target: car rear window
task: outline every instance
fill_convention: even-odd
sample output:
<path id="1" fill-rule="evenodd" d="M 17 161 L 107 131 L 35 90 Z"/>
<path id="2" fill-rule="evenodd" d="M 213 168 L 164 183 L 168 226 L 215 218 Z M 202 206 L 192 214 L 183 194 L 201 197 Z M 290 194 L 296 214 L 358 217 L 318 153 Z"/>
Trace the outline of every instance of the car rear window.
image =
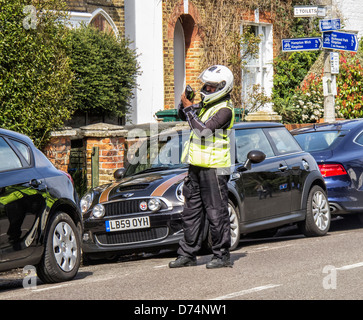
<path id="1" fill-rule="evenodd" d="M 274 143 L 277 150 L 278 154 L 282 155 L 290 153 L 301 152 L 300 146 L 299 145 L 288 130 L 283 127 L 279 127 L 281 128 L 275 128 L 267 129 L 267 132 L 271 138 Z"/>
<path id="2" fill-rule="evenodd" d="M 29 165 L 31 161 L 30 148 L 25 144 L 16 140 L 10 139 L 11 141 L 21 153 L 24 158 L 27 162 Z"/>
<path id="3" fill-rule="evenodd" d="M 4 139 L 4 138 L 0 137 L 0 171 L 4 171 L 11 170 L 19 168 L 23 167 L 19 158 L 13 150 Z"/>
<path id="4" fill-rule="evenodd" d="M 296 135 L 294 136 L 300 145 L 304 150 L 309 152 L 314 151 L 319 151 L 328 149 L 338 138 L 342 133 L 339 131 L 316 131 L 314 132 L 307 133 Z"/>

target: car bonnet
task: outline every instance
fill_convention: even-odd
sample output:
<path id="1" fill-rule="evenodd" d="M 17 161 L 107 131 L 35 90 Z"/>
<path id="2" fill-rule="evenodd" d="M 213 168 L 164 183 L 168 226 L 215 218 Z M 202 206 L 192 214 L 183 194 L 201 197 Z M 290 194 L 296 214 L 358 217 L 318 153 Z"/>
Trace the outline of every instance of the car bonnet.
<path id="1" fill-rule="evenodd" d="M 162 197 L 172 186 L 177 184 L 182 181 L 187 174 L 187 170 L 169 170 L 167 171 L 150 173 L 137 175 L 125 178 L 120 181 L 115 182 L 110 185 L 100 194 L 99 203 L 101 203 L 114 200 L 123 199 L 134 197 Z"/>

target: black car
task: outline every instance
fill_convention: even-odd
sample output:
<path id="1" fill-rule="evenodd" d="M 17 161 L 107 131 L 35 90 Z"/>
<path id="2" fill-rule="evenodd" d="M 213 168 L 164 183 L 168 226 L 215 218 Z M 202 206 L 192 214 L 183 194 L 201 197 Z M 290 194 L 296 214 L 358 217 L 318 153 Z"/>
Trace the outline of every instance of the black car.
<path id="1" fill-rule="evenodd" d="M 76 202 L 76 195 L 70 178 L 64 172 L 57 170 L 45 156 L 37 149 L 29 138 L 21 134 L 8 130 L 0 129 L 0 271 L 31 265 L 36 267 L 39 278 L 44 282 L 57 282 L 70 280 L 77 274 L 81 258 L 81 235 L 83 231 L 83 226 L 81 214 Z"/>
<path id="2" fill-rule="evenodd" d="M 84 226 L 83 250 L 85 257 L 89 259 L 141 251 L 154 251 L 163 248 L 175 248 L 183 235 L 181 219 L 183 204 L 182 185 L 187 173 L 188 166 L 179 162 L 184 143 L 189 139 L 189 130 L 165 132 L 144 142 L 135 153 L 126 169 L 120 169 L 115 172 L 115 183 L 101 186 L 89 191 L 81 200 L 81 210 L 83 214 Z M 272 123 L 241 123 L 235 125 L 231 131 L 231 140 L 236 147 L 232 149 L 235 160 L 229 182 L 229 206 L 231 226 L 232 250 L 237 247 L 241 235 L 274 228 L 297 222 L 306 236 L 319 236 L 327 234 L 330 224 L 330 215 L 324 180 L 314 159 L 309 153 L 303 151 L 290 133 L 282 124 Z M 208 222 L 205 224 L 204 241 L 207 248 L 209 241 Z"/>

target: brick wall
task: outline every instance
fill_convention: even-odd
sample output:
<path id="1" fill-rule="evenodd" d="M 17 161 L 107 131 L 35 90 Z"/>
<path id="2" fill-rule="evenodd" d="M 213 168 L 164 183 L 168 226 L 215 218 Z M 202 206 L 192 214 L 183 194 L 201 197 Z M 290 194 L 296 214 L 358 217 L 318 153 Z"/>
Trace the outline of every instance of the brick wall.
<path id="1" fill-rule="evenodd" d="M 107 183 L 113 180 L 113 174 L 115 170 L 124 167 L 126 160 L 126 151 L 128 147 L 127 136 L 128 131 L 123 129 L 123 127 L 110 124 L 102 124 L 102 123 L 75 129 L 69 129 L 54 131 L 49 142 L 43 151 L 47 158 L 59 169 L 68 172 L 75 170 L 77 166 L 71 160 L 72 154 L 75 150 L 80 154 L 80 158 L 78 162 L 79 169 L 84 169 L 86 172 L 87 182 L 87 186 L 90 187 L 92 182 L 92 154 L 94 146 L 99 148 L 99 185 Z"/>
<path id="2" fill-rule="evenodd" d="M 47 146 L 43 150 L 43 152 L 47 158 L 51 160 L 55 167 L 66 172 L 68 171 L 70 156 L 71 144 L 71 140 L 70 136 L 64 135 L 66 136 L 56 136 L 51 138 Z"/>
<path id="3" fill-rule="evenodd" d="M 180 19 L 184 30 L 186 43 L 185 50 L 186 78 L 186 82 L 199 92 L 200 84 L 198 77 L 201 72 L 200 60 L 203 53 L 202 42 L 203 32 L 197 27 L 201 24 L 204 11 L 205 1 L 199 0 L 188 1 L 188 14 L 184 12 L 184 0 L 163 0 L 163 33 L 164 45 L 163 49 L 164 53 L 164 109 L 174 109 L 174 54 L 173 49 L 174 43 L 174 31 L 177 20 Z M 241 13 L 241 21 L 249 21 L 253 22 L 255 18 L 254 11 Z M 260 12 L 260 22 L 272 23 L 271 18 L 269 13 Z M 274 53 L 276 54 L 280 48 L 280 44 L 274 42 Z"/>

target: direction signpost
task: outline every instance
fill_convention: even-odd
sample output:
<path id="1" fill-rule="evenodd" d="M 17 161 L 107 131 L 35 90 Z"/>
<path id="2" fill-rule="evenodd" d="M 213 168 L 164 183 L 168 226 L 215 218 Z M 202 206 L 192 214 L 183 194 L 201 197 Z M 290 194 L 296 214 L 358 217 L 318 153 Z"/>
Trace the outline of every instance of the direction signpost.
<path id="1" fill-rule="evenodd" d="M 285 52 L 302 51 L 306 51 L 319 50 L 321 47 L 322 42 L 320 37 L 312 37 L 310 38 L 303 38 L 287 39 L 283 39 L 282 42 L 282 51 Z"/>
<path id="2" fill-rule="evenodd" d="M 349 33 L 332 31 L 330 32 L 324 32 L 323 35 L 323 46 L 321 46 L 325 49 L 332 49 L 357 52 L 358 48 L 358 40 L 357 35 L 353 33 Z"/>
<path id="3" fill-rule="evenodd" d="M 341 29 L 341 20 L 339 19 L 323 19 L 319 21 L 319 27 L 321 32 L 332 31 Z"/>
<path id="4" fill-rule="evenodd" d="M 339 50 L 357 52 L 358 48 L 358 39 L 355 33 L 336 31 L 341 29 L 341 19 L 328 18 L 319 21 L 319 28 L 322 33 L 322 37 L 285 39 L 282 40 L 282 52 L 307 51 L 324 49 L 324 75 L 323 79 L 324 95 L 324 121 L 335 121 L 334 95 L 336 95 L 336 86 L 334 86 L 336 79 L 335 75 L 339 73 L 339 53 L 333 52 L 333 50 Z M 325 17 L 327 14 L 327 9 L 332 7 L 332 0 L 322 0 L 321 2 L 324 6 L 309 5 L 305 6 L 294 6 L 294 17 Z"/>

